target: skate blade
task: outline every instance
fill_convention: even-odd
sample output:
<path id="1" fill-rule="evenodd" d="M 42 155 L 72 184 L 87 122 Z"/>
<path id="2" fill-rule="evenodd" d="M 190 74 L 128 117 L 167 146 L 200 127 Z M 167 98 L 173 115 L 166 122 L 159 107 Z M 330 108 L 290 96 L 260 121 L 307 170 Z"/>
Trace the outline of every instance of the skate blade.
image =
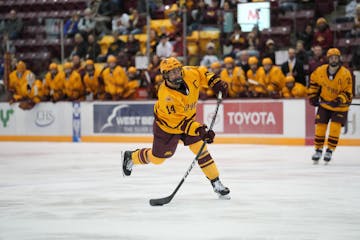
<path id="1" fill-rule="evenodd" d="M 124 158 L 124 151 L 121 151 L 121 170 L 123 177 L 127 177 L 124 172 L 123 170 Z"/>
<path id="2" fill-rule="evenodd" d="M 319 163 L 319 161 L 315 160 L 313 160 L 313 165 L 318 165 Z"/>
<path id="3" fill-rule="evenodd" d="M 329 165 L 329 161 L 325 161 L 324 164 L 325 166 Z"/>
<path id="4" fill-rule="evenodd" d="M 229 194 L 225 195 L 218 194 L 218 198 L 221 200 L 230 200 L 231 198 Z"/>

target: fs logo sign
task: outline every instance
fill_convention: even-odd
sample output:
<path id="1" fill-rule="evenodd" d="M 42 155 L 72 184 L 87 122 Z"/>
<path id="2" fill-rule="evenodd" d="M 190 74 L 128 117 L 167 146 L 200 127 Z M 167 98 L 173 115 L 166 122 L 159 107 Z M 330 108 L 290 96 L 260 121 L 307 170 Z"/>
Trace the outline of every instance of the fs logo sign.
<path id="1" fill-rule="evenodd" d="M 37 111 L 36 114 L 35 121 L 35 125 L 39 127 L 45 127 L 49 126 L 55 121 L 55 117 L 53 112 L 50 110 L 40 110 L 42 111 Z"/>
<path id="2" fill-rule="evenodd" d="M 2 125 L 5 129 L 6 128 L 8 123 L 10 119 L 10 117 L 14 112 L 14 110 L 12 109 L 5 110 L 1 109 L 0 112 L 0 119 L 2 123 Z"/>

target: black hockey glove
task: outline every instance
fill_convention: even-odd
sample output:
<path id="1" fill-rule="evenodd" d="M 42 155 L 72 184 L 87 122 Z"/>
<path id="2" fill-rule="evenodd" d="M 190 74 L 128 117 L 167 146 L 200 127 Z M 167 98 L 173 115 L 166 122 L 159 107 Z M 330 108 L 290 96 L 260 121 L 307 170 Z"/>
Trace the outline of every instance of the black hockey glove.
<path id="1" fill-rule="evenodd" d="M 205 142 L 209 144 L 213 143 L 215 136 L 215 132 L 212 130 L 207 130 L 207 126 L 205 125 L 203 125 L 196 129 L 195 133 L 198 133 L 201 139 Z"/>
<path id="2" fill-rule="evenodd" d="M 340 104 L 341 106 L 341 99 L 340 98 L 336 98 L 336 99 L 328 103 L 329 106 L 334 107 L 334 108 L 339 106 Z"/>
<path id="3" fill-rule="evenodd" d="M 212 89 L 215 93 L 217 96 L 219 92 L 222 92 L 222 97 L 225 98 L 228 94 L 228 85 L 225 81 L 219 80 L 221 81 L 216 82 L 212 88 Z"/>
<path id="4" fill-rule="evenodd" d="M 309 102 L 311 105 L 316 107 L 320 105 L 319 100 L 319 99 L 316 95 L 316 97 L 309 98 Z"/>

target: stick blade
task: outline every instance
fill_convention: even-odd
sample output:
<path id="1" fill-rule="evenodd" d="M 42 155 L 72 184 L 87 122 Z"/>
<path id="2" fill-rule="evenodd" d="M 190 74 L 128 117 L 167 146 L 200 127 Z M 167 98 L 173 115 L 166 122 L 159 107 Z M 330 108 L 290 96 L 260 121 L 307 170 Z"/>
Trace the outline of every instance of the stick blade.
<path id="1" fill-rule="evenodd" d="M 168 197 L 156 199 L 150 199 L 150 201 L 149 202 L 151 206 L 163 206 L 161 205 L 167 204 L 172 200 L 172 196 L 168 196 Z"/>

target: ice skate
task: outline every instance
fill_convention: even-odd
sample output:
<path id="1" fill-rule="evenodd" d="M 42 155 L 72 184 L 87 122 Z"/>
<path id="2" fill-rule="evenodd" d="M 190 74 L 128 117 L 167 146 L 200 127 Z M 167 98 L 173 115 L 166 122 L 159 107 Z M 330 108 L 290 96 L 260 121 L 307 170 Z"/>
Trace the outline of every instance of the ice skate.
<path id="1" fill-rule="evenodd" d="M 133 165 L 134 165 L 132 160 L 131 157 L 132 151 L 125 151 L 122 157 L 122 163 L 123 175 L 126 176 L 130 176 L 131 174 Z"/>
<path id="2" fill-rule="evenodd" d="M 312 156 L 313 163 L 314 165 L 318 164 L 318 162 L 322 155 L 322 149 L 316 149 L 314 154 Z"/>
<path id="3" fill-rule="evenodd" d="M 228 188 L 223 185 L 219 179 L 220 178 L 217 178 L 213 180 L 212 179 L 211 183 L 213 187 L 215 193 L 217 193 L 219 197 L 219 199 L 230 199 L 230 194 L 229 196 L 230 190 Z"/>
<path id="4" fill-rule="evenodd" d="M 332 155 L 332 150 L 328 149 L 327 149 L 324 155 L 324 159 L 325 165 L 329 165 L 327 164 L 331 161 Z"/>

